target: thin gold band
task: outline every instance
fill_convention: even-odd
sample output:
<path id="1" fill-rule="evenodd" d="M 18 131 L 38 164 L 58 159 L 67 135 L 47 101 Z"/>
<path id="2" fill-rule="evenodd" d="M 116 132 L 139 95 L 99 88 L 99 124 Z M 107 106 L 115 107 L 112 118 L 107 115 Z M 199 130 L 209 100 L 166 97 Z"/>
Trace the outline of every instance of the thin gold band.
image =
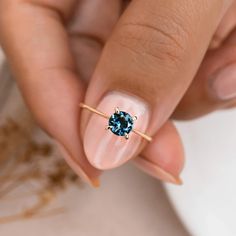
<path id="1" fill-rule="evenodd" d="M 103 117 L 104 118 L 109 119 L 110 117 L 104 113 L 93 108 L 83 103 L 80 103 L 80 107 L 84 109 L 86 109 L 94 113 Z M 150 142 L 151 140 L 152 142 L 152 138 L 149 136 L 135 129 L 131 130 L 136 134 L 140 136 Z"/>

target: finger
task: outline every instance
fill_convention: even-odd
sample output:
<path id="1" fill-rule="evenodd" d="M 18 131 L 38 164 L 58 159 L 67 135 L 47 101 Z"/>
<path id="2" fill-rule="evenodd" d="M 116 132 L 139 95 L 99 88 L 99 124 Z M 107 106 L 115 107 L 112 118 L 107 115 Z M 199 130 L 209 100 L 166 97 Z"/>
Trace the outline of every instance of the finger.
<path id="1" fill-rule="evenodd" d="M 236 24 L 236 1 L 233 1 L 232 5 L 231 5 L 226 13 L 223 18 L 214 35 L 211 41 L 209 48 L 212 49 L 219 47 L 223 41 L 227 38 L 231 31 L 235 28 Z"/>
<path id="2" fill-rule="evenodd" d="M 178 106 L 173 115 L 174 118 L 179 119 L 190 119 L 198 117 L 216 110 L 221 109 L 228 107 L 233 107 L 236 102 L 236 34 L 236 30 L 234 30 L 218 49 L 208 52 L 192 84 Z"/>
<path id="3" fill-rule="evenodd" d="M 87 83 L 91 77 L 105 42 L 110 35 L 113 28 L 117 21 L 120 16 L 122 5 L 120 0 L 111 1 L 97 0 L 80 0 L 74 10 L 73 16 L 68 27 L 71 45 L 75 60 L 77 71 L 80 78 Z"/>
<path id="4" fill-rule="evenodd" d="M 0 1 L 0 31 L 1 43 L 6 53 L 20 88 L 31 110 L 43 128 L 59 143 L 65 154 L 65 158 L 70 165 L 80 176 L 93 185 L 97 185 L 97 178 L 99 171 L 92 167 L 84 156 L 83 150 L 78 132 L 79 128 L 78 126 L 79 116 L 78 102 L 83 99 L 84 91 L 84 86 L 77 76 L 73 57 L 71 53 L 67 34 L 63 23 L 67 22 L 76 1 L 69 0 L 61 1 L 52 0 L 49 2 L 44 0 L 20 1 L 7 1 Z"/>
<path id="5" fill-rule="evenodd" d="M 139 118 L 135 123 L 135 129 L 154 136 L 171 114 L 191 82 L 197 70 L 209 44 L 211 38 L 221 18 L 227 9 L 229 2 L 223 6 L 221 1 L 198 1 L 185 1 L 180 4 L 175 0 L 145 1 L 132 1 L 118 23 L 105 47 L 86 94 L 85 103 L 109 115 L 113 113 L 115 106 Z M 141 137 L 131 132 L 128 141 L 123 137 L 119 137 L 103 129 L 107 124 L 107 120 L 84 110 L 81 125 L 85 152 L 90 163 L 98 169 L 108 169 L 118 167 L 133 157 L 139 154 L 146 144 Z M 131 130 L 125 129 L 118 129 L 122 135 Z M 118 122 L 116 123 L 118 127 L 122 124 Z"/>
<path id="6" fill-rule="evenodd" d="M 146 173 L 156 178 L 161 180 L 179 185 L 183 183 L 182 182 L 179 176 L 184 164 L 184 153 L 182 144 L 180 140 L 181 140 L 177 131 L 175 127 L 171 121 L 167 121 L 160 129 L 153 138 L 152 145 L 148 145 L 144 150 L 139 157 L 134 159 L 134 163 L 142 170 Z"/>

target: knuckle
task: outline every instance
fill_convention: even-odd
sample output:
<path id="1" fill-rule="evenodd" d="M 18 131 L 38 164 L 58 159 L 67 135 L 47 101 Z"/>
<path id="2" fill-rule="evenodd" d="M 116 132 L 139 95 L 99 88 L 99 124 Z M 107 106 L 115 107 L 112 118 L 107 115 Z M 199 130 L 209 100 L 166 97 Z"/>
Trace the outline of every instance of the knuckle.
<path id="1" fill-rule="evenodd" d="M 178 65 L 183 59 L 186 52 L 188 39 L 189 39 L 189 34 L 177 20 L 173 19 L 159 19 L 160 24 L 155 23 L 145 22 L 133 22 L 123 23 L 117 33 L 116 42 L 122 46 L 142 56 L 148 57 L 152 57 L 153 59 L 157 60 L 162 64 L 166 64 L 174 66 Z"/>

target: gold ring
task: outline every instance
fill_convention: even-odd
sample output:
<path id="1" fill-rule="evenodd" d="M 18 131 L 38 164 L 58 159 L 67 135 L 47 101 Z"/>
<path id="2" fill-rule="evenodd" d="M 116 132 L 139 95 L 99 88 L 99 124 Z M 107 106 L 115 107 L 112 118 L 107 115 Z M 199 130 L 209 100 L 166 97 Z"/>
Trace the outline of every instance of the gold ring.
<path id="1" fill-rule="evenodd" d="M 137 116 L 131 116 L 129 113 L 122 111 L 117 107 L 115 108 L 115 112 L 110 116 L 109 116 L 102 112 L 97 110 L 94 108 L 87 105 L 83 103 L 80 103 L 80 107 L 88 110 L 107 119 L 108 119 L 108 124 L 105 128 L 110 131 L 114 134 L 119 136 L 123 136 L 127 139 L 129 139 L 129 134 L 131 131 L 136 134 L 140 136 L 146 140 L 150 142 L 152 139 L 151 137 L 133 128 L 134 124 L 137 119 Z"/>

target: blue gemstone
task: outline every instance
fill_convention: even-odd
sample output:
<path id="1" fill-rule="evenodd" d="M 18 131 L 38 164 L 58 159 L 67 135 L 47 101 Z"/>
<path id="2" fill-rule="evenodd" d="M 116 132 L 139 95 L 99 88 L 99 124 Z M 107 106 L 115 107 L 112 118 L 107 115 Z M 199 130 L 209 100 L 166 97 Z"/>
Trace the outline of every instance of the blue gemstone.
<path id="1" fill-rule="evenodd" d="M 111 131 L 115 134 L 119 136 L 126 136 L 124 135 L 130 133 L 133 127 L 133 118 L 127 113 L 123 111 L 119 111 L 119 113 L 114 113 L 109 119 L 109 126 Z"/>

